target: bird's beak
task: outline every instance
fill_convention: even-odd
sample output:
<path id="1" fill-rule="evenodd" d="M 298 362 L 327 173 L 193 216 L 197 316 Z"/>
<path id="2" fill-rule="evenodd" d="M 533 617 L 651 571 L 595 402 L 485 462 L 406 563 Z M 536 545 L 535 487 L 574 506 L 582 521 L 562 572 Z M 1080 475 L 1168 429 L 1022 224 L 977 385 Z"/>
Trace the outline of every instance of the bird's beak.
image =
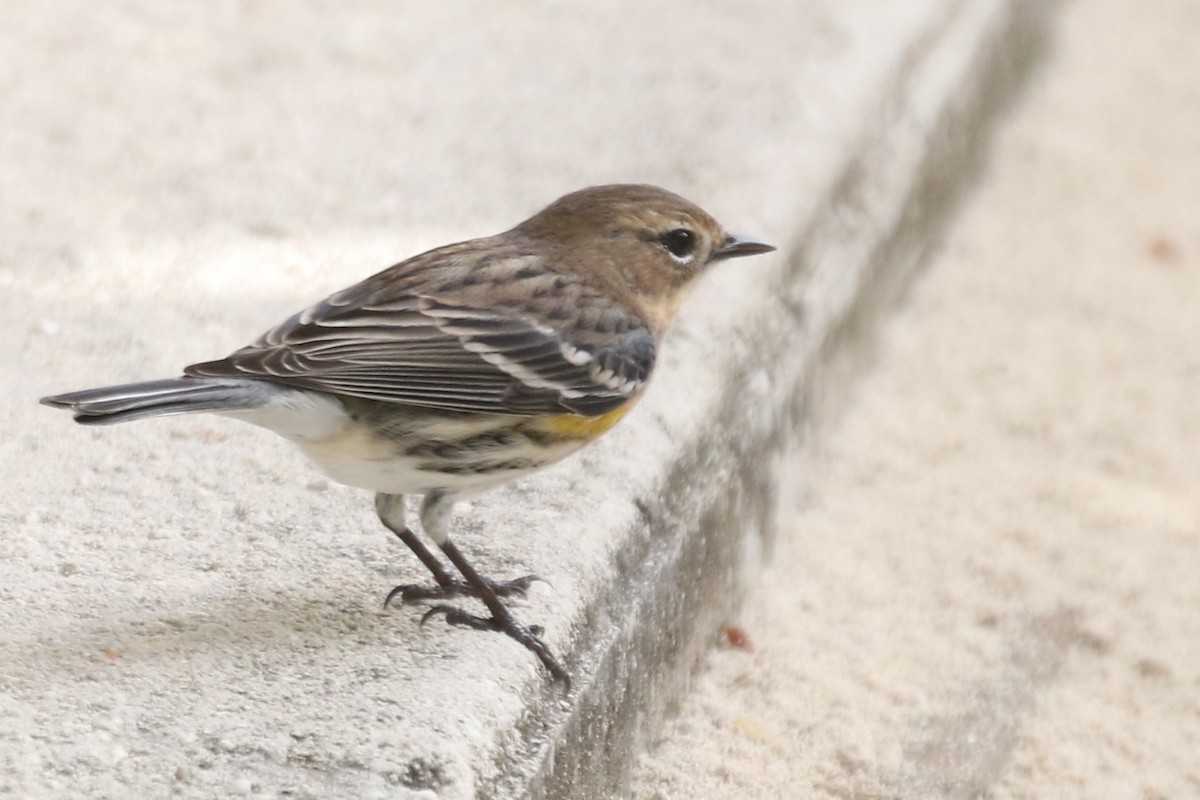
<path id="1" fill-rule="evenodd" d="M 715 260 L 755 255 L 772 252 L 776 247 L 758 240 L 744 236 L 728 234 L 719 247 L 713 253 L 710 259 Z"/>

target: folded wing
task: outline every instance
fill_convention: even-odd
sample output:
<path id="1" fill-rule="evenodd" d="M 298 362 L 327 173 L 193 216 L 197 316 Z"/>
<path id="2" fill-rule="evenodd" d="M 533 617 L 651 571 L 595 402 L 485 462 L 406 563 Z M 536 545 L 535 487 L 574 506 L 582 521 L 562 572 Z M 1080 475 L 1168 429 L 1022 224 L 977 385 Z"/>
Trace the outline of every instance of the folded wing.
<path id="1" fill-rule="evenodd" d="M 571 412 L 597 416 L 620 405 L 640 390 L 654 365 L 654 338 L 643 320 L 584 287 L 571 284 L 566 315 L 561 305 L 526 301 L 514 285 L 519 277 L 534 274 L 527 257 L 505 264 L 488 263 L 488 279 L 496 282 L 513 275 L 486 304 L 477 283 L 457 287 L 429 281 L 388 280 L 388 270 L 290 318 L 254 343 L 221 360 L 189 366 L 184 373 L 193 376 L 259 378 L 320 391 L 452 411 L 522 414 Z"/>

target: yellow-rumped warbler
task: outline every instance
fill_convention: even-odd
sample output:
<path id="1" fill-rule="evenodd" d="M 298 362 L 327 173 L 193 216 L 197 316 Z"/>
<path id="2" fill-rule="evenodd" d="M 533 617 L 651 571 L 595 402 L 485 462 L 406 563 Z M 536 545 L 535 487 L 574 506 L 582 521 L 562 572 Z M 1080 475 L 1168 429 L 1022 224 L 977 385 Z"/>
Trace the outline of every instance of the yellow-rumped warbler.
<path id="1" fill-rule="evenodd" d="M 504 632 L 535 653 L 556 680 L 568 677 L 541 639 L 539 630 L 521 625 L 499 598 L 524 592 L 536 575 L 498 584 L 481 577 L 448 537 L 451 509 L 457 498 L 512 480 L 565 457 L 613 426 L 641 394 L 655 363 L 659 339 L 674 316 L 685 289 L 712 261 L 772 251 L 773 246 L 727 233 L 709 214 L 677 195 L 649 185 L 612 185 L 589 188 L 567 195 L 506 233 L 441 247 L 399 263 L 300 312 L 228 358 L 187 366 L 184 377 L 81 391 L 44 398 L 42 403 L 72 410 L 80 424 L 105 424 L 178 413 L 212 412 L 263 426 L 296 443 L 335 481 L 375 491 L 380 520 L 406 544 L 432 573 L 436 587 L 397 586 L 384 601 L 440 600 L 464 594 L 482 599 L 492 617 L 476 617 L 449 605 L 435 605 L 425 616 L 442 613 L 450 623 Z M 421 525 L 461 575 L 457 577 L 408 529 L 403 495 L 422 494 Z"/>

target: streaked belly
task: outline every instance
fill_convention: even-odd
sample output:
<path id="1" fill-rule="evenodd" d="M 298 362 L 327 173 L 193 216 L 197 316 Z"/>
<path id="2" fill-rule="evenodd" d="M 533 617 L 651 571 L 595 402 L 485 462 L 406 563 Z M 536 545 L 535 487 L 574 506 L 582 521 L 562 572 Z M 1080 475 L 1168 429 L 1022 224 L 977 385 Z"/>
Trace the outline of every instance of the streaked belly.
<path id="1" fill-rule="evenodd" d="M 409 410 L 401 417 L 356 419 L 343 430 L 319 440 L 299 443 L 303 450 L 331 478 L 346 485 L 393 494 L 420 494 L 436 489 L 463 491 L 481 490 L 516 479 L 566 457 L 613 426 L 624 413 L 624 408 L 595 418 L 570 415 L 539 417 L 500 415 L 457 415 Z"/>

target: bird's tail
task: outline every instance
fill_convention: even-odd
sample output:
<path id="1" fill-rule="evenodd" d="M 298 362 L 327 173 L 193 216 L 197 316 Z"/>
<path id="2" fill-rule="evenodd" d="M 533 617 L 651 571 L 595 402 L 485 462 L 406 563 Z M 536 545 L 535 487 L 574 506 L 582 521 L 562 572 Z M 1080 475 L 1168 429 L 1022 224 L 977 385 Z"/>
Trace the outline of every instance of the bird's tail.
<path id="1" fill-rule="evenodd" d="M 53 407 L 70 409 L 80 424 L 111 424 L 158 416 L 197 412 L 230 411 L 258 408 L 264 404 L 267 395 L 261 382 L 250 380 L 183 377 L 179 378 L 127 384 L 86 390 L 42 398 L 40 403 Z"/>

